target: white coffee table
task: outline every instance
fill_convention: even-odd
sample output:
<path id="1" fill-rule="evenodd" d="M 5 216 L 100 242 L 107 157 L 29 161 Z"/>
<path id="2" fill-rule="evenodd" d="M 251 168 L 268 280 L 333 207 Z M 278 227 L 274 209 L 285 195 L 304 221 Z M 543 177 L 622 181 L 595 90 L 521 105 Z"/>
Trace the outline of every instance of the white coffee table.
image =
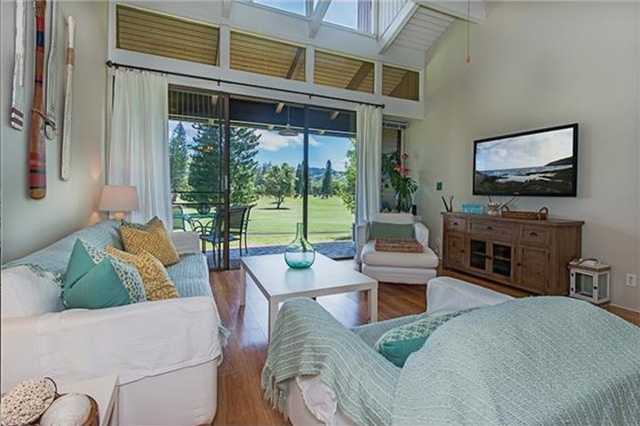
<path id="1" fill-rule="evenodd" d="M 244 306 L 247 280 L 247 274 L 269 302 L 269 337 L 271 336 L 277 315 L 279 304 L 287 299 L 295 297 L 317 297 L 357 291 L 368 291 L 370 322 L 377 322 L 377 298 L 378 282 L 354 270 L 351 264 L 337 262 L 327 257 L 317 253 L 315 263 L 308 269 L 295 269 L 287 267 L 282 254 L 258 256 L 241 257 L 241 297 L 240 304 Z"/>

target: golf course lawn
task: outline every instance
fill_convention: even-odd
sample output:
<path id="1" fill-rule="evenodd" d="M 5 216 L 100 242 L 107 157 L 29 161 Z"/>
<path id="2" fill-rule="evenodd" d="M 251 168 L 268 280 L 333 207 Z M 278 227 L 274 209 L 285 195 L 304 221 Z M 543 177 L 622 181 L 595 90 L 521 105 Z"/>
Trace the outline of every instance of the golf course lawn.
<path id="1" fill-rule="evenodd" d="M 271 198 L 264 197 L 259 200 L 251 212 L 248 230 L 249 246 L 256 246 L 289 244 L 295 236 L 296 223 L 302 222 L 302 198 L 286 198 L 280 209 L 275 209 L 275 204 Z M 308 233 L 310 242 L 342 241 L 351 239 L 354 217 L 344 205 L 340 197 L 323 198 L 309 196 L 309 226 Z"/>
<path id="2" fill-rule="evenodd" d="M 286 198 L 280 209 L 276 209 L 273 199 L 268 197 L 262 197 L 255 204 L 250 214 L 250 220 L 248 228 L 248 246 L 287 245 L 295 238 L 296 224 L 302 221 L 302 198 Z M 352 239 L 352 228 L 354 220 L 354 216 L 344 205 L 341 198 L 336 196 L 324 199 L 319 197 L 309 196 L 309 223 L 308 236 L 311 243 L 335 241 L 348 241 Z M 184 212 L 189 213 L 195 212 L 194 208 L 186 208 Z M 238 248 L 238 242 L 231 242 L 231 248 Z"/>

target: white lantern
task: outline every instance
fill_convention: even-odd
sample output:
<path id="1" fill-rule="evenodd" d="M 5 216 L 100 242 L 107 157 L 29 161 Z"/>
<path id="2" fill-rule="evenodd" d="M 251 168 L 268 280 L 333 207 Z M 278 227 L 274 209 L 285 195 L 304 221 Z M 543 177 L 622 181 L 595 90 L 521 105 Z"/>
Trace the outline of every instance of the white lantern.
<path id="1" fill-rule="evenodd" d="M 610 298 L 609 294 L 610 290 L 610 276 L 611 266 L 601 263 L 596 259 L 579 259 L 569 262 L 568 266 L 570 271 L 570 296 L 576 298 L 588 301 L 594 304 L 601 305 L 609 302 Z"/>

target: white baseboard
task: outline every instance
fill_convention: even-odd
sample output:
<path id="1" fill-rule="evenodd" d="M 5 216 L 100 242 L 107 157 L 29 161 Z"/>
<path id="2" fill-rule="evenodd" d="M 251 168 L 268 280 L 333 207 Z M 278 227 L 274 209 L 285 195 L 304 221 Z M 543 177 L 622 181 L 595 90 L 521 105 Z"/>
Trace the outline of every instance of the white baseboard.
<path id="1" fill-rule="evenodd" d="M 609 306 L 612 306 L 623 309 L 633 312 L 638 313 L 640 313 L 640 311 L 623 306 L 616 304 L 610 303 Z"/>

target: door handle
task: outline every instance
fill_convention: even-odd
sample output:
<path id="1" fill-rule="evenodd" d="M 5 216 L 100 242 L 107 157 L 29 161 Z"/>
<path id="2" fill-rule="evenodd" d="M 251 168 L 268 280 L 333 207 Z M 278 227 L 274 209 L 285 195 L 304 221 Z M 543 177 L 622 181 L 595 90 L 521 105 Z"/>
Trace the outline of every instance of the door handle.
<path id="1" fill-rule="evenodd" d="M 491 231 L 495 229 L 494 228 L 490 226 L 487 226 L 486 229 L 487 230 Z"/>
<path id="2" fill-rule="evenodd" d="M 530 234 L 531 235 L 529 236 L 536 237 L 538 236 L 537 232 L 533 231 L 531 231 Z"/>

